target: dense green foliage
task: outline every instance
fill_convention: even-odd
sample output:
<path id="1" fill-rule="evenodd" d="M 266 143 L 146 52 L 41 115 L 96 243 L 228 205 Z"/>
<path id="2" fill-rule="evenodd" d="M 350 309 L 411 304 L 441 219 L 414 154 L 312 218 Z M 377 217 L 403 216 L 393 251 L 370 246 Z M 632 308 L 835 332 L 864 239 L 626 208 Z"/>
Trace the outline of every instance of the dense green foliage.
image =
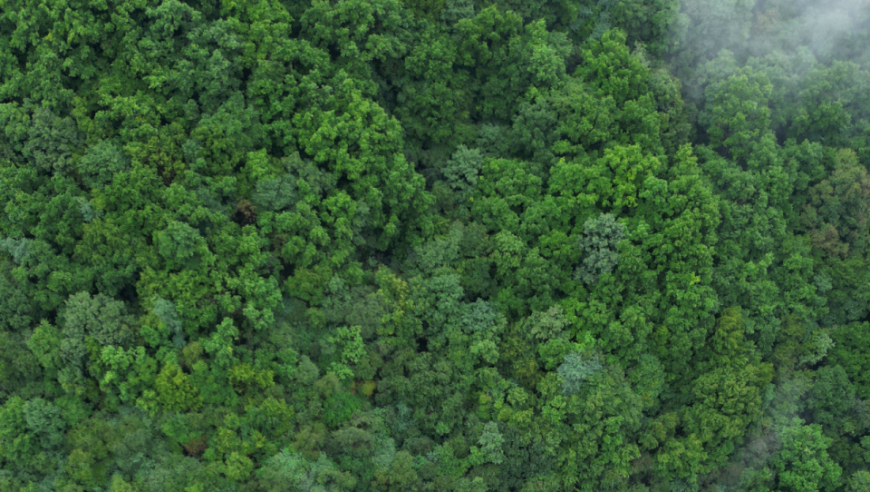
<path id="1" fill-rule="evenodd" d="M 5 0 L 0 3 L 0 433 L 0 491 L 457 491 L 709 491 L 870 492 L 870 50 L 870 3 L 834 3 L 828 16 L 804 0 L 226 0 Z"/>

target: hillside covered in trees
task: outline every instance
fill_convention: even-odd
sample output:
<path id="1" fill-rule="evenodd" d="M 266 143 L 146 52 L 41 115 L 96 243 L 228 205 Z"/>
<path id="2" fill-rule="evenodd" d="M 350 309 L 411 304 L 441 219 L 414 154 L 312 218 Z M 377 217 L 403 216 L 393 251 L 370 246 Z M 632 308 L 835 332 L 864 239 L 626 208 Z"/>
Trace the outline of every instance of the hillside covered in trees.
<path id="1" fill-rule="evenodd" d="M 0 491 L 209 492 L 216 491 L 581 492 L 869 492 L 870 475 L 870 1 L 768 0 L 2 0 L 0 15 Z"/>

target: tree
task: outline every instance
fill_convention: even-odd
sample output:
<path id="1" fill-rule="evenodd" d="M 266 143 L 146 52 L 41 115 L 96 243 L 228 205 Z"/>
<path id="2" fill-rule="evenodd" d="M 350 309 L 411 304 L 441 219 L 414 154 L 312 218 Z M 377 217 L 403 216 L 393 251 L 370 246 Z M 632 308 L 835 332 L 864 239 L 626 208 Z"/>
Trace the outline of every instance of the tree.
<path id="1" fill-rule="evenodd" d="M 781 430 L 782 449 L 772 458 L 773 467 L 777 472 L 777 485 L 780 490 L 789 491 L 832 490 L 836 486 L 841 473 L 841 468 L 829 456 L 826 450 L 832 441 L 822 434 L 821 427 L 815 424 L 805 425 L 802 420 L 795 418 Z"/>
<path id="2" fill-rule="evenodd" d="M 158 252 L 165 260 L 169 268 L 178 269 L 188 266 L 195 266 L 197 262 L 208 256 L 207 246 L 204 240 L 196 230 L 186 223 L 175 221 L 171 221 L 165 229 L 155 234 L 154 242 L 157 246 Z"/>
<path id="3" fill-rule="evenodd" d="M 843 325 L 832 331 L 831 336 L 835 344 L 828 356 L 828 364 L 841 367 L 845 372 L 848 378 L 855 386 L 855 390 L 862 399 L 870 399 L 870 382 L 867 378 L 866 365 L 868 363 L 863 348 L 868 346 L 864 341 L 870 334 L 870 327 L 863 323 L 854 323 Z"/>
<path id="4" fill-rule="evenodd" d="M 846 257 L 849 253 L 850 248 L 855 248 L 857 254 L 865 254 L 867 237 L 863 232 L 870 213 L 870 177 L 864 167 L 858 164 L 856 155 L 851 150 L 843 149 L 837 153 L 833 171 L 829 177 L 809 189 L 809 199 L 802 214 L 802 222 L 809 230 L 813 245 L 832 255 Z"/>
<path id="5" fill-rule="evenodd" d="M 470 197 L 476 187 L 478 179 L 478 175 L 483 165 L 484 161 L 483 156 L 480 150 L 475 148 L 470 149 L 464 146 L 459 146 L 443 168 L 443 173 L 448 183 L 454 191 L 455 199 L 461 203 Z"/>
<path id="6" fill-rule="evenodd" d="M 132 321 L 126 312 L 126 307 L 124 303 L 101 294 L 93 296 L 86 292 L 80 292 L 69 297 L 65 305 L 61 323 L 63 332 L 72 338 L 83 335 L 93 337 L 96 342 L 101 345 L 108 345 L 125 346 L 132 336 L 130 325 Z"/>
<path id="7" fill-rule="evenodd" d="M 584 357 L 580 354 L 572 353 L 565 356 L 564 361 L 558 368 L 557 372 L 563 381 L 562 388 L 562 393 L 566 395 L 572 395 L 580 392 L 583 382 L 602 369 L 603 367 L 596 354 L 589 354 Z"/>
<path id="8" fill-rule="evenodd" d="M 48 108 L 40 108 L 33 111 L 28 139 L 22 150 L 22 156 L 32 162 L 38 168 L 44 172 L 67 172 L 72 163 L 73 152 L 77 150 L 81 143 L 82 136 L 76 129 L 74 121 L 70 118 L 59 117 Z"/>
<path id="9" fill-rule="evenodd" d="M 504 453 L 502 447 L 504 442 L 504 438 L 499 430 L 497 422 L 488 422 L 484 427 L 483 432 L 478 441 L 479 447 L 472 447 L 470 459 L 473 464 L 477 465 L 489 462 L 498 465 L 503 463 L 504 459 Z"/>
<path id="10" fill-rule="evenodd" d="M 111 182 L 115 174 L 121 173 L 129 170 L 129 163 L 121 148 L 115 143 L 110 140 L 102 140 L 90 148 L 77 162 L 76 170 L 83 184 L 90 189 L 98 188 Z"/>
<path id="11" fill-rule="evenodd" d="M 352 490 L 356 482 L 353 477 L 338 470 L 335 464 L 322 454 L 313 462 L 309 461 L 295 453 L 286 449 L 267 460 L 264 466 L 255 472 L 269 490 L 280 490 L 289 484 L 301 490 L 308 491 L 313 491 L 321 487 L 330 491 Z"/>
<path id="12" fill-rule="evenodd" d="M 154 381 L 154 387 L 157 394 L 157 398 L 166 411 L 188 411 L 198 409 L 202 404 L 202 398 L 197 390 L 193 385 L 190 376 L 184 374 L 179 366 L 175 363 L 167 362 Z"/>
<path id="13" fill-rule="evenodd" d="M 584 255 L 583 263 L 575 271 L 575 278 L 581 279 L 585 284 L 594 284 L 601 275 L 610 273 L 617 264 L 619 258 L 618 245 L 626 236 L 626 228 L 624 224 L 617 222 L 612 214 L 603 214 L 596 218 L 590 218 L 585 221 L 583 227 L 583 235 L 579 240 L 579 247 Z"/>
<path id="14" fill-rule="evenodd" d="M 706 109 L 699 117 L 700 123 L 705 126 L 710 139 L 711 147 L 724 150 L 724 154 L 739 162 L 743 162 L 748 158 L 752 143 L 765 135 L 769 130 L 771 122 L 770 117 L 769 100 L 772 89 L 772 85 L 765 75 L 749 69 L 742 69 L 724 79 L 712 81 L 705 89 Z"/>

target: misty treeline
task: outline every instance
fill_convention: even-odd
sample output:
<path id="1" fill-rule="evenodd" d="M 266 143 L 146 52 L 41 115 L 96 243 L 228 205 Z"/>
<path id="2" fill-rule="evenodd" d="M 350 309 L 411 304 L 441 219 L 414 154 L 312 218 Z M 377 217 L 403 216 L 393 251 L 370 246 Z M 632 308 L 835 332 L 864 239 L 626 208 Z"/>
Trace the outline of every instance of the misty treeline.
<path id="1" fill-rule="evenodd" d="M 0 491 L 208 492 L 215 491 L 396 491 L 869 492 L 870 475 L 870 1 L 639 0 L 4 0 L 0 10 Z"/>

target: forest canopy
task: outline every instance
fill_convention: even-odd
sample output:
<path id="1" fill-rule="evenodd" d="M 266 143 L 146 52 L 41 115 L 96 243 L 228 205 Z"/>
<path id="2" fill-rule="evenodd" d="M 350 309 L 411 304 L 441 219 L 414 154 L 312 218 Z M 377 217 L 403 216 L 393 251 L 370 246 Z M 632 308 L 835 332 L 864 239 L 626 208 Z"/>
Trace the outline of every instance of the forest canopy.
<path id="1" fill-rule="evenodd" d="M 870 492 L 870 1 L 780 0 L 5 0 L 0 3 L 0 480 L 0 492 L 408 491 Z"/>

